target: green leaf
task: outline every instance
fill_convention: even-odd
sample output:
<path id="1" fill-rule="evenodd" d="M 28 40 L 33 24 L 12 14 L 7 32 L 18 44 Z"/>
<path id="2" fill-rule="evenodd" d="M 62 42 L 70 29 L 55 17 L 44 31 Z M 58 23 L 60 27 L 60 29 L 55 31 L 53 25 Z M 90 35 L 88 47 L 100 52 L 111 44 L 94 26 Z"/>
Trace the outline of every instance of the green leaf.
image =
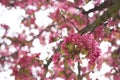
<path id="1" fill-rule="evenodd" d="M 68 43 L 67 46 L 69 52 L 71 52 L 75 49 L 75 45 L 71 43 Z"/>
<path id="2" fill-rule="evenodd" d="M 89 54 L 88 50 L 84 49 L 81 50 L 81 51 L 83 55 L 87 56 Z"/>

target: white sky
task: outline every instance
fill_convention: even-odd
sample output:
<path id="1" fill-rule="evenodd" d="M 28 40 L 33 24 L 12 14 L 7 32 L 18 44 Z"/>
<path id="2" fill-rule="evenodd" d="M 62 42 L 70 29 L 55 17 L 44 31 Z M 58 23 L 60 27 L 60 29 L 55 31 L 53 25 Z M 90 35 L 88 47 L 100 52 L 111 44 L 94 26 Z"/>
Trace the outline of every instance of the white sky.
<path id="1" fill-rule="evenodd" d="M 21 23 L 21 21 L 26 15 L 24 10 L 19 8 L 15 9 L 14 8 L 10 10 L 8 10 L 4 7 L 0 5 L 0 24 L 5 23 L 3 24 L 7 24 L 10 28 L 11 29 L 10 33 L 18 32 L 21 33 L 23 29 L 23 28 L 20 27 Z M 48 17 L 48 13 L 53 11 L 53 9 L 46 9 L 48 10 L 43 11 L 45 10 L 37 12 L 34 14 L 38 17 L 36 17 L 36 20 L 37 18 L 36 23 L 41 26 L 43 25 L 46 26 L 52 22 L 52 20 Z M 41 45 L 39 45 L 40 43 L 38 39 L 35 39 L 34 43 L 33 41 L 34 48 L 31 48 L 31 52 L 41 52 L 45 54 L 42 54 L 41 59 L 45 59 L 46 58 L 48 54 L 45 55 L 46 51 L 50 51 L 52 54 L 51 46 L 54 45 L 55 47 L 55 44 L 53 43 L 44 47 Z M 100 72 L 96 71 L 94 74 L 90 74 L 93 79 L 94 80 L 95 80 L 96 77 L 99 77 L 100 79 L 101 80 L 107 80 L 109 79 L 105 78 L 103 74 L 107 71 L 111 70 L 110 69 L 110 67 L 108 65 L 104 64 L 103 63 L 103 67 Z M 3 80 L 14 80 L 14 77 L 11 77 L 9 76 L 11 72 L 11 70 L 8 70 L 4 72 L 0 72 L 0 79 Z M 107 52 L 105 51 L 109 48 L 107 47 L 112 45 L 111 44 L 107 42 L 103 42 L 100 46 L 101 49 L 102 47 L 102 53 L 105 52 Z M 90 2 L 89 4 L 84 7 L 87 10 L 94 7 Z M 0 38 L 1 38 L 5 31 L 2 29 L 0 29 L 0 35 L 1 33 Z M 117 42 L 120 43 L 120 41 Z M 60 80 L 62 79 L 57 79 Z M 29 35 L 29 32 L 28 33 Z"/>

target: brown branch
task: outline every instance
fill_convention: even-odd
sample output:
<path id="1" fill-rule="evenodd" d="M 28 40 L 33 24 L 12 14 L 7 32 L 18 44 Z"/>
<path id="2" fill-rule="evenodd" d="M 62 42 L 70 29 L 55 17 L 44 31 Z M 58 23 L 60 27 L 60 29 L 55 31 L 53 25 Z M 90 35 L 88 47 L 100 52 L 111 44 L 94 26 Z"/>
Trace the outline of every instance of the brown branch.
<path id="1" fill-rule="evenodd" d="M 83 77 L 82 76 L 80 73 L 81 71 L 81 67 L 79 61 L 78 63 L 78 76 L 77 80 L 82 80 Z"/>
<path id="2" fill-rule="evenodd" d="M 47 60 L 47 64 L 44 64 L 44 68 L 45 68 L 47 74 L 49 64 L 50 64 L 52 60 L 52 56 Z M 46 74 L 45 75 L 46 77 Z"/>
<path id="3" fill-rule="evenodd" d="M 74 28 L 78 31 L 80 31 L 76 28 L 75 24 L 71 21 L 72 17 L 73 19 L 75 15 L 72 16 L 71 19 L 69 19 L 65 18 L 65 16 L 61 14 L 60 14 L 64 19 L 66 22 L 70 22 L 73 26 L 73 28 Z"/>
<path id="4" fill-rule="evenodd" d="M 99 10 L 99 11 L 105 9 L 103 8 L 107 8 L 112 5 L 114 0 L 108 0 L 103 3 L 87 11 L 83 10 L 82 13 L 85 14 L 90 14 L 88 13 L 93 12 Z M 77 9 L 79 9 L 78 7 Z"/>
<path id="5" fill-rule="evenodd" d="M 108 7 L 108 9 L 105 13 L 104 11 L 104 14 L 96 19 L 97 20 L 87 26 L 78 32 L 81 34 L 85 34 L 85 33 L 93 31 L 95 28 L 99 26 L 106 21 L 111 17 L 115 17 L 117 14 L 120 8 L 120 3 L 119 5 L 120 1 L 120 0 L 115 0 L 115 1 L 112 6 Z"/>
<path id="6" fill-rule="evenodd" d="M 80 73 L 81 69 L 80 71 L 80 65 L 78 61 L 78 78 L 77 79 L 79 80 L 80 78 Z"/>

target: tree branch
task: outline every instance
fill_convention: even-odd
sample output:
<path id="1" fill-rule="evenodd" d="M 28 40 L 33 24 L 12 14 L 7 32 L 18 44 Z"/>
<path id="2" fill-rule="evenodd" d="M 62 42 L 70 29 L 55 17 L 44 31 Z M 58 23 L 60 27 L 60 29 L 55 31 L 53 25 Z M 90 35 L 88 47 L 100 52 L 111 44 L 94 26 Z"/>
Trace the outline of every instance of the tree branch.
<path id="1" fill-rule="evenodd" d="M 108 0 L 98 6 L 95 7 L 87 11 L 83 10 L 82 13 L 85 14 L 90 14 L 88 13 L 93 12 L 99 10 L 99 11 L 105 9 L 103 8 L 107 8 L 113 4 L 114 0 Z"/>
<path id="2" fill-rule="evenodd" d="M 82 77 L 80 73 L 81 71 L 81 67 L 79 61 L 78 64 L 78 76 L 77 80 L 82 80 Z"/>
<path id="3" fill-rule="evenodd" d="M 48 67 L 50 64 L 52 60 L 52 56 L 47 60 L 47 64 L 44 64 L 44 66 L 46 73 L 44 74 L 44 78 L 45 78 L 48 71 Z"/>
<path id="4" fill-rule="evenodd" d="M 75 24 L 71 21 L 72 18 L 72 17 L 75 18 L 73 16 L 75 15 L 72 16 L 71 19 L 69 19 L 65 18 L 65 16 L 61 14 L 60 14 L 66 22 L 72 23 L 71 24 L 73 27 L 74 28 L 78 31 L 80 31 L 76 28 Z"/>
<path id="5" fill-rule="evenodd" d="M 87 26 L 78 32 L 81 34 L 84 34 L 90 31 L 90 32 L 94 30 L 95 28 L 99 26 L 103 23 L 108 19 L 111 17 L 115 17 L 117 14 L 120 8 L 120 0 L 115 0 L 115 2 L 113 3 L 114 4 L 107 8 L 109 9 L 105 12 L 104 13 L 104 14 L 96 19 L 97 20 Z"/>

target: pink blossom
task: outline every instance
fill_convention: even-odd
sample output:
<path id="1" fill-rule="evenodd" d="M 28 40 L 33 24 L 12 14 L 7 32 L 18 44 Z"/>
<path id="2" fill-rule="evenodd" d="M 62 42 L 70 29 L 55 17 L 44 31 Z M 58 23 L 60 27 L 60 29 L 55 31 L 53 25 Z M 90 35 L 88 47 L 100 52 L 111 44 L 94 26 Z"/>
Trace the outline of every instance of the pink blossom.
<path id="1" fill-rule="evenodd" d="M 63 51 L 68 52 L 69 57 L 70 56 L 73 54 L 74 54 L 75 57 L 76 53 L 75 55 L 74 51 L 79 50 L 79 54 L 82 49 L 86 49 L 88 52 L 87 58 L 90 59 L 89 64 L 89 65 L 94 64 L 97 60 L 100 54 L 100 51 L 99 46 L 97 42 L 97 41 L 94 40 L 94 36 L 92 34 L 88 34 L 82 35 L 76 33 L 74 34 L 69 35 L 71 36 L 66 37 L 61 45 Z M 80 46 L 75 48 L 77 50 L 73 50 L 73 53 L 71 53 L 69 53 L 69 48 L 68 50 L 67 44 L 70 44 L 68 43 L 73 43 L 71 45 L 75 46 L 73 45 Z"/>
<path id="2" fill-rule="evenodd" d="M 58 62 L 60 58 L 60 53 L 55 53 L 53 56 L 52 60 L 55 64 L 58 63 Z"/>
<path id="3" fill-rule="evenodd" d="M 120 80 L 120 74 L 118 73 L 119 74 L 114 74 L 114 78 L 113 76 L 114 80 Z"/>

